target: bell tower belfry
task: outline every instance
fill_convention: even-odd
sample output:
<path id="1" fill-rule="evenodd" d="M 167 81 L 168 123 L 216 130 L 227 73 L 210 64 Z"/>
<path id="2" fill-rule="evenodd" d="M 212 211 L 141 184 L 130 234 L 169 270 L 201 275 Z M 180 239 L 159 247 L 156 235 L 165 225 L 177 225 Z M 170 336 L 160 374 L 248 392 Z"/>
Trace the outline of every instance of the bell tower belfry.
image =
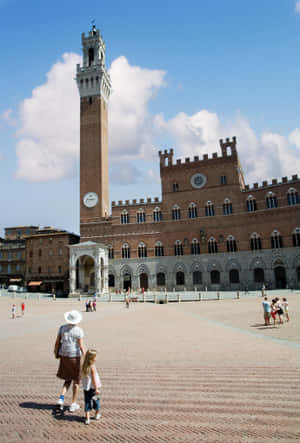
<path id="1" fill-rule="evenodd" d="M 98 29 L 93 26 L 93 28 L 86 37 L 83 32 L 82 36 L 83 66 L 77 65 L 76 80 L 80 96 L 80 224 L 88 222 L 97 221 L 109 215 L 109 190 L 108 167 L 108 102 L 111 90 L 111 82 L 105 66 L 105 43 Z"/>

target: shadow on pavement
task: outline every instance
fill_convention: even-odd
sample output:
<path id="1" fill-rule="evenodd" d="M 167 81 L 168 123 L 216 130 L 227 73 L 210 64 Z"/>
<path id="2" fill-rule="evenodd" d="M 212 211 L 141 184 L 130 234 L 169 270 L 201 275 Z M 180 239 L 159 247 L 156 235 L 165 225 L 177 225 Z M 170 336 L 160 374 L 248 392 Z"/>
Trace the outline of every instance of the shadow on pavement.
<path id="1" fill-rule="evenodd" d="M 276 328 L 277 330 L 277 327 L 273 325 L 266 325 L 262 323 L 259 324 L 255 324 L 250 326 L 256 328 L 260 330 L 268 329 L 272 329 Z"/>
<path id="2" fill-rule="evenodd" d="M 22 408 L 38 410 L 51 410 L 52 412 L 53 417 L 58 420 L 74 421 L 81 422 L 83 421 L 83 417 L 77 416 L 78 415 L 68 414 L 66 416 L 65 412 L 68 412 L 68 410 L 65 406 L 63 414 L 56 414 L 54 413 L 55 409 L 55 405 L 53 404 L 40 403 L 32 402 L 23 402 L 18 405 Z"/>

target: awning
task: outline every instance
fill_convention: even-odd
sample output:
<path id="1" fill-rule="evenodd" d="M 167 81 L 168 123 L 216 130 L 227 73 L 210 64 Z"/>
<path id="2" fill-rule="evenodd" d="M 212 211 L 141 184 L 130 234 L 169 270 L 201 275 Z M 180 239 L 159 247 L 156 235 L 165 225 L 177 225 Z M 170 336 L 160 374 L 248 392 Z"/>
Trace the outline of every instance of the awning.
<path id="1" fill-rule="evenodd" d="M 40 281 L 32 281 L 28 283 L 28 286 L 39 286 L 44 282 Z"/>
<path id="2" fill-rule="evenodd" d="M 22 278 L 12 278 L 8 281 L 11 282 L 21 282 L 22 280 Z"/>

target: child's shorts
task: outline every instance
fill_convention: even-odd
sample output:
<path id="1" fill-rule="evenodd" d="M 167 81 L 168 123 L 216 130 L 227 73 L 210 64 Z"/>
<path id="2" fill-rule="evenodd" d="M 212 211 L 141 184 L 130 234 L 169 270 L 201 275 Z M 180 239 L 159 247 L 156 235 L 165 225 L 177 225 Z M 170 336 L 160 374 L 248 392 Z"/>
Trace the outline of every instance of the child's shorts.
<path id="1" fill-rule="evenodd" d="M 86 412 L 88 412 L 94 409 L 94 410 L 98 411 L 100 408 L 100 397 L 97 395 L 95 395 L 95 389 L 91 389 L 87 391 L 85 389 L 84 391 L 85 411 Z"/>

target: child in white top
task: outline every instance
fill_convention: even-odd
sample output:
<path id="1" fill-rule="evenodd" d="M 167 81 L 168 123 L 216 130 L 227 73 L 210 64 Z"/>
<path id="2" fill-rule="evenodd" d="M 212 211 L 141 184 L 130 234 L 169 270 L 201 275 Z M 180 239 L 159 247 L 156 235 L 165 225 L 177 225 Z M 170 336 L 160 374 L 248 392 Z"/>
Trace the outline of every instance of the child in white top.
<path id="1" fill-rule="evenodd" d="M 283 298 L 283 300 L 282 304 L 283 310 L 285 314 L 286 320 L 288 321 L 290 320 L 289 316 L 288 307 L 288 302 L 286 298 Z"/>
<path id="2" fill-rule="evenodd" d="M 90 412 L 93 408 L 95 411 L 95 419 L 99 420 L 101 416 L 100 411 L 100 395 L 101 381 L 95 365 L 97 350 L 88 350 L 85 355 L 83 364 L 82 369 L 82 382 L 84 391 L 85 411 L 85 424 L 90 424 Z"/>

